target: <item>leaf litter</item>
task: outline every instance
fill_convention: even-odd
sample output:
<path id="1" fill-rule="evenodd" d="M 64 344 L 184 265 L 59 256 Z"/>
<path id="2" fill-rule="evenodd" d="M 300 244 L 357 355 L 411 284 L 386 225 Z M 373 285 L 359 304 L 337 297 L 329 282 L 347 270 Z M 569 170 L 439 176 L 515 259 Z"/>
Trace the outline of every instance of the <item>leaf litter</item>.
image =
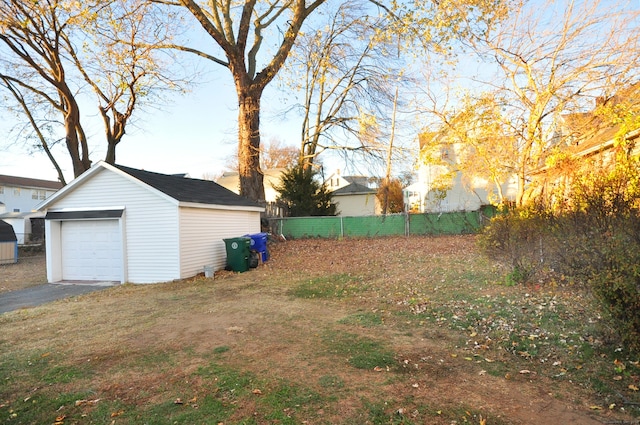
<path id="1" fill-rule="evenodd" d="M 501 271 L 477 254 L 473 236 L 288 241 L 270 247 L 272 259 L 250 273 L 238 274 L 223 272 L 216 276 L 210 302 L 204 296 L 183 309 L 184 298 L 176 295 L 181 291 L 200 293 L 199 280 L 155 288 L 119 287 L 110 296 L 93 295 L 107 309 L 124 303 L 118 292 L 137 303 L 127 314 L 138 323 L 141 312 L 154 311 L 163 303 L 173 308 L 172 314 L 145 325 L 141 334 L 129 334 L 126 327 L 117 328 L 129 354 L 156 346 L 167 347 L 198 343 L 192 350 L 211 350 L 222 345 L 231 347 L 229 359 L 263 373 L 260 365 L 268 363 L 269 373 L 294 379 L 297 374 L 310 383 L 314 372 L 326 374 L 327 367 L 307 366 L 309 355 L 298 341 L 316 342 L 313 336 L 299 333 L 313 326 L 337 326 L 338 318 L 359 312 L 373 312 L 384 319 L 375 328 L 359 328 L 363 332 L 393 343 L 405 379 L 388 380 L 389 368 L 373 367 L 370 373 L 348 374 L 348 365 L 331 365 L 331 372 L 360 391 L 355 399 L 345 393 L 338 409 L 351 409 L 364 394 L 376 395 L 376 385 L 385 390 L 379 394 L 395 394 L 400 401 L 404 393 L 412 400 L 429 400 L 445 413 L 461 401 L 509 419 L 509 423 L 527 423 L 525 405 L 538 398 L 547 411 L 538 413 L 541 420 L 566 417 L 575 423 L 594 423 L 566 408 L 576 405 L 598 414 L 632 413 L 638 400 L 638 359 L 621 347 L 611 347 L 606 334 L 599 330 L 604 322 L 591 305 L 588 293 L 578 286 L 553 285 L 509 287 L 499 284 L 504 281 Z M 288 296 L 281 297 L 294 284 L 329 276 L 358 276 L 350 283 L 363 285 L 363 291 L 350 291 L 346 296 L 319 300 L 302 300 L 299 305 Z M 97 382 L 100 400 L 116 397 L 135 402 L 144 385 L 155 381 L 152 375 L 140 380 L 140 387 L 133 387 L 114 376 L 101 385 Z M 424 412 L 424 406 L 394 406 L 391 397 L 388 411 Z M 97 330 L 113 332 L 110 324 L 90 317 Z M 176 373 L 169 370 L 157 373 L 160 383 Z M 105 354 L 87 352 L 93 358 L 110 358 Z M 128 293 L 144 291 L 146 297 L 131 297 Z M 87 351 L 96 344 L 87 342 Z M 483 390 L 491 389 L 491 398 Z M 216 341 L 208 348 L 207 341 Z"/>

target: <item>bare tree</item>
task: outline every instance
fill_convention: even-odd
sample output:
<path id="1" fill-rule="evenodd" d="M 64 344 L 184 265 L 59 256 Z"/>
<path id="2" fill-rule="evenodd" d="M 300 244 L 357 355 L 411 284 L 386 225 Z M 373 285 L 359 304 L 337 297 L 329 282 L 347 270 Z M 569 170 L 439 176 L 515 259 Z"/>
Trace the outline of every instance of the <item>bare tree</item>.
<path id="1" fill-rule="evenodd" d="M 9 78 L 0 74 L 0 82 L 13 97 L 17 103 L 20 110 L 28 120 L 27 128 L 30 128 L 34 133 L 26 138 L 34 137 L 37 140 L 36 147 L 43 150 L 56 170 L 59 182 L 66 186 L 66 180 L 64 174 L 52 152 L 52 145 L 48 141 L 48 134 L 47 127 L 38 122 L 34 114 L 36 108 L 36 104 L 28 98 L 29 90 L 25 96 L 24 91 Z"/>
<path id="2" fill-rule="evenodd" d="M 306 167 L 312 166 L 316 157 L 326 150 L 338 151 L 362 158 L 375 157 L 382 163 L 386 147 L 379 139 L 384 137 L 381 130 L 388 127 L 393 94 L 393 82 L 399 80 L 400 67 L 393 46 L 389 46 L 387 38 L 382 35 L 388 22 L 386 16 L 373 17 L 361 2 L 344 2 L 324 21 L 317 22 L 318 29 L 306 33 L 298 39 L 288 70 L 289 75 L 284 78 L 286 85 L 304 94 L 304 99 L 293 108 L 301 117 L 300 162 Z"/>
<path id="3" fill-rule="evenodd" d="M 266 170 L 276 168 L 290 168 L 297 164 L 299 155 L 299 150 L 293 146 L 284 144 L 282 140 L 275 138 L 271 138 L 268 143 L 261 146 L 260 164 L 262 169 Z M 225 165 L 225 169 L 237 172 L 239 168 L 238 163 L 238 155 L 236 150 L 228 157 Z"/>
<path id="4" fill-rule="evenodd" d="M 95 46 L 91 49 L 83 49 L 81 53 L 74 49 L 69 51 L 75 65 L 82 75 L 85 81 L 93 90 L 97 97 L 99 113 L 103 121 L 107 146 L 105 161 L 114 165 L 116 159 L 116 148 L 124 136 L 127 125 L 131 119 L 135 110 L 152 103 L 161 103 L 163 93 L 168 90 L 181 90 L 188 82 L 172 71 L 173 58 L 164 50 L 161 60 L 158 46 L 171 42 L 178 18 L 175 14 L 165 14 L 158 11 L 156 5 L 145 0 L 112 0 L 106 8 L 103 2 L 98 2 L 96 8 L 100 8 L 94 19 L 90 19 L 83 24 L 84 45 Z M 75 44 L 64 33 L 69 46 Z"/>
<path id="5" fill-rule="evenodd" d="M 75 177 L 90 167 L 89 150 L 84 132 L 80 123 L 80 110 L 76 97 L 77 89 L 68 78 L 68 64 L 64 57 L 67 46 L 63 33 L 79 18 L 79 11 L 65 9 L 62 4 L 55 2 L 26 2 L 15 0 L 3 0 L 0 4 L 0 41 L 2 45 L 2 77 L 4 81 L 37 95 L 40 101 L 48 103 L 49 107 L 61 114 L 64 128 L 66 146 L 71 158 Z"/>
<path id="6" fill-rule="evenodd" d="M 152 6 L 142 0 L 123 0 L 62 3 L 48 0 L 37 2 L 18 0 L 0 0 L 0 75 L 4 86 L 11 94 L 39 140 L 41 149 L 45 151 L 63 181 L 61 168 L 49 148 L 57 141 L 48 142 L 41 127 L 52 127 L 51 134 L 57 134 L 56 120 L 64 130 L 64 141 L 72 163 L 74 176 L 78 176 L 91 166 L 90 147 L 85 133 L 80 104 L 86 105 L 87 87 L 91 87 L 98 96 L 100 114 L 104 123 L 107 142 L 107 161 L 113 163 L 115 159 L 115 150 L 125 133 L 126 126 L 141 99 L 152 96 L 163 88 L 181 87 L 178 78 L 166 77 L 168 67 L 162 72 L 154 54 L 157 43 L 167 38 L 171 27 L 167 21 L 157 21 L 162 16 L 151 12 Z"/>
<path id="7" fill-rule="evenodd" d="M 286 168 L 291 168 L 297 163 L 299 155 L 299 151 L 296 146 L 287 145 L 281 140 L 276 138 L 272 138 L 262 152 L 261 157 L 261 166 L 263 169 Z"/>

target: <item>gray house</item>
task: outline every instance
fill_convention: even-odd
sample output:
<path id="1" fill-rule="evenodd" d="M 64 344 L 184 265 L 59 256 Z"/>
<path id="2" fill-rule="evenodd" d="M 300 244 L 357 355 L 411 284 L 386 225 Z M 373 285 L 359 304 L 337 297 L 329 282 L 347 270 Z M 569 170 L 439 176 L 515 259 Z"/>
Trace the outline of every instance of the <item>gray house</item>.
<path id="1" fill-rule="evenodd" d="M 214 182 L 152 172 L 99 162 L 38 206 L 45 211 L 45 225 L 47 276 L 49 282 L 66 281 L 98 281 L 144 283 L 162 282 L 190 277 L 202 272 L 206 265 L 220 270 L 226 266 L 226 250 L 223 238 L 236 237 L 260 231 L 260 213 L 264 210 L 259 205 L 224 188 Z"/>

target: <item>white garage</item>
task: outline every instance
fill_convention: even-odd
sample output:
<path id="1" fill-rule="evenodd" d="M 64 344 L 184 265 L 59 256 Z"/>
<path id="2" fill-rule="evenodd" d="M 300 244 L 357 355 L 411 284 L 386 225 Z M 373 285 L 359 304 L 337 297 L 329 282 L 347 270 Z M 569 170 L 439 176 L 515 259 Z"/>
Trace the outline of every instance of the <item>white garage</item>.
<path id="1" fill-rule="evenodd" d="M 100 162 L 38 206 L 45 211 L 45 232 L 48 282 L 72 281 L 151 283 L 187 278 L 202 272 L 205 265 L 221 270 L 226 264 L 226 251 L 223 239 L 260 231 L 260 214 L 264 208 L 210 181 L 193 179 L 178 175 L 168 175 Z"/>

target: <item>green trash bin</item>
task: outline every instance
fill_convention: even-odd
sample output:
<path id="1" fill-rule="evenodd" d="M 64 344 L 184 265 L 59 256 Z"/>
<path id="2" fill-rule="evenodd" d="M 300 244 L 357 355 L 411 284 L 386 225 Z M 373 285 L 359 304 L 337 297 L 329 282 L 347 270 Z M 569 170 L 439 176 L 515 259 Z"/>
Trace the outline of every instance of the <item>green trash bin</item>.
<path id="1" fill-rule="evenodd" d="M 249 268 L 249 263 L 251 238 L 246 237 L 239 237 L 235 238 L 223 239 L 226 245 L 227 263 L 227 269 L 232 271 L 243 272 L 247 271 Z"/>

